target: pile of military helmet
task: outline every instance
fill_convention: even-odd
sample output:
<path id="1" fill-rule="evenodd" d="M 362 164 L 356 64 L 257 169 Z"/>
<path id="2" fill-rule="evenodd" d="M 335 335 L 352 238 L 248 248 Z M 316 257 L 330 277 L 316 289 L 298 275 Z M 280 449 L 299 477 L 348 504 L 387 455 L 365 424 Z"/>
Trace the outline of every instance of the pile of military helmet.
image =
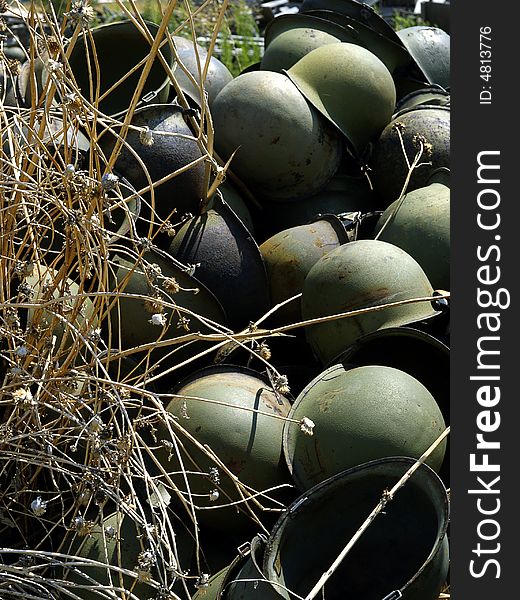
<path id="1" fill-rule="evenodd" d="M 5 114 L 21 115 L 56 86 L 53 133 L 42 139 L 60 152 L 69 145 L 75 148 L 76 163 L 64 165 L 68 185 L 97 164 L 112 164 L 100 172 L 106 245 L 99 256 L 110 262 L 110 277 L 85 288 L 71 272 L 67 294 L 90 297 L 70 328 L 45 313 L 56 346 L 64 352 L 80 342 L 70 330 L 85 332 L 94 304 L 106 292 L 119 295 L 96 325 L 106 351 L 96 356 L 105 381 L 137 381 L 142 404 L 154 400 L 156 420 L 145 420 L 146 410 L 129 403 L 127 417 L 136 426 L 132 451 L 137 457 L 146 443 L 147 486 L 140 490 L 138 473 L 131 474 L 133 503 L 111 497 L 101 503 L 91 502 L 74 517 L 92 519 L 89 530 L 69 537 L 67 550 L 74 559 L 55 578 L 63 578 L 60 598 L 193 598 L 197 600 L 267 600 L 305 598 L 381 499 L 449 426 L 449 271 L 450 255 L 449 122 L 449 35 L 436 27 L 412 27 L 397 32 L 367 5 L 351 0 L 304 0 L 299 14 L 278 16 L 266 27 L 264 58 L 234 79 L 224 65 L 188 40 L 174 36 L 174 48 L 164 42 L 143 86 L 139 76 L 159 27 L 147 22 L 148 38 L 127 21 L 104 25 L 78 37 L 67 59 L 86 106 L 102 110 L 95 140 L 80 126 L 70 137 L 66 122 L 77 99 L 63 92 L 51 47 L 40 49 L 39 58 L 24 63 L 15 77 L 3 71 Z M 437 600 L 448 578 L 449 467 L 444 439 L 368 528 L 316 597 L 331 600 Z M 49 284 L 63 266 L 71 223 L 50 235 L 48 225 L 34 233 L 46 257 L 27 279 L 33 303 L 46 298 Z M 79 432 L 75 451 L 89 453 L 89 435 L 126 428 L 99 410 Z M 28 564 L 17 541 L 17 563 L 0 550 L 0 568 L 15 574 Z M 215 151 L 211 177 L 202 123 L 211 112 Z M 63 524 L 50 522 L 37 534 L 49 539 Z M 38 311 L 34 304 L 21 325 L 28 332 Z M 29 525 L 43 513 L 33 502 Z M 23 120 L 17 119 L 17 135 L 27 136 Z M 90 399 L 95 396 L 95 384 L 86 382 Z M 97 478 L 97 470 L 88 468 L 89 482 Z M 124 119 L 134 99 L 132 119 Z"/>

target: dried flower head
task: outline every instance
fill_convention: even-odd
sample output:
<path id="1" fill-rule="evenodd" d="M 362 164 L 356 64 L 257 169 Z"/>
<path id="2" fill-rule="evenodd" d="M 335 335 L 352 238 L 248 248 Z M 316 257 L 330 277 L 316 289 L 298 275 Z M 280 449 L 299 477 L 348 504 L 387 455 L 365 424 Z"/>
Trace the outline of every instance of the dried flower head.
<path id="1" fill-rule="evenodd" d="M 95 15 L 94 9 L 89 5 L 87 0 L 75 0 L 72 4 L 71 10 L 65 14 L 72 22 L 77 24 L 83 27 L 87 27 L 92 19 Z"/>
<path id="2" fill-rule="evenodd" d="M 269 360 L 272 356 L 271 351 L 268 345 L 264 342 L 262 342 L 259 347 L 258 350 L 259 355 L 265 360 Z"/>
<path id="3" fill-rule="evenodd" d="M 116 188 L 119 178 L 117 175 L 110 173 L 105 173 L 101 179 L 101 187 L 105 192 L 112 191 Z"/>
<path id="4" fill-rule="evenodd" d="M 303 417 L 299 423 L 300 429 L 305 435 L 312 436 L 314 435 L 314 431 L 315 423 L 310 419 L 306 417 Z"/>
<path id="5" fill-rule="evenodd" d="M 220 476 L 219 471 L 217 467 L 210 467 L 209 472 L 209 477 L 212 482 L 216 485 L 220 485 Z"/>
<path id="6" fill-rule="evenodd" d="M 46 513 L 47 502 L 46 502 L 42 500 L 41 496 L 38 496 L 36 499 L 31 502 L 31 509 L 35 516 L 41 516 Z"/>
<path id="7" fill-rule="evenodd" d="M 209 499 L 212 503 L 213 502 L 217 501 L 219 497 L 219 493 L 218 490 L 214 489 L 216 490 L 212 490 L 209 495 Z"/>
<path id="8" fill-rule="evenodd" d="M 153 134 L 149 127 L 146 127 L 140 131 L 139 138 L 140 142 L 145 146 L 149 147 L 153 145 L 155 141 L 153 135 Z"/>
<path id="9" fill-rule="evenodd" d="M 281 394 L 286 394 L 290 393 L 290 388 L 288 383 L 288 379 L 286 375 L 275 375 L 273 379 L 273 383 L 275 390 Z"/>
<path id="10" fill-rule="evenodd" d="M 168 277 L 164 279 L 163 284 L 164 289 L 169 292 L 173 294 L 178 293 L 181 289 L 181 288 L 177 281 L 174 277 Z"/>
<path id="11" fill-rule="evenodd" d="M 167 315 L 164 313 L 154 313 L 149 321 L 149 322 L 154 325 L 159 326 L 165 326 L 167 323 Z"/>

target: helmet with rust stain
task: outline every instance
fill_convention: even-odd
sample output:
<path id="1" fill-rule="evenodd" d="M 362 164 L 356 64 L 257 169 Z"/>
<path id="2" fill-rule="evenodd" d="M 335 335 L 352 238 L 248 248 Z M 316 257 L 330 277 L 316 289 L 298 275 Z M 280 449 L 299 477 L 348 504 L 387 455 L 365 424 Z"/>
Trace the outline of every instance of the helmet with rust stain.
<path id="1" fill-rule="evenodd" d="M 440 85 L 445 88 L 450 86 L 450 36 L 443 30 L 435 27 L 415 26 L 399 30 L 397 34 L 412 57 L 428 83 Z"/>
<path id="2" fill-rule="evenodd" d="M 261 70 L 281 71 L 291 67 L 312 50 L 327 44 L 342 42 L 348 42 L 355 43 L 355 34 L 354 30 L 323 19 L 308 15 L 288 15 L 279 16 L 268 24 L 265 34 L 265 51 L 261 63 Z"/>
<path id="3" fill-rule="evenodd" d="M 268 274 L 271 293 L 271 299 L 274 306 L 302 292 L 305 278 L 309 271 L 319 259 L 349 240 L 349 235 L 343 221 L 335 215 L 325 215 L 317 218 L 314 222 L 284 230 L 274 235 L 260 246 L 260 250 L 264 259 Z M 301 320 L 300 300 L 296 300 L 279 309 L 276 314 L 276 321 L 287 324 Z M 355 224 L 356 213 L 351 220 L 345 222 Z"/>
<path id="4" fill-rule="evenodd" d="M 429 298 L 433 296 L 432 286 L 419 264 L 407 253 L 393 244 L 376 240 L 357 240 L 343 245 L 327 254 L 312 267 L 304 282 L 302 301 L 302 315 L 305 320 L 328 316 L 418 298 Z M 317 357 L 326 364 L 364 334 L 384 328 L 404 325 L 430 318 L 437 314 L 428 300 L 381 309 L 308 326 L 305 334 Z"/>
<path id="5" fill-rule="evenodd" d="M 253 71 L 239 76 L 227 85 L 216 98 L 212 110 L 215 133 L 215 146 L 221 157 L 227 160 L 234 154 L 230 167 L 254 192 L 262 197 L 278 200 L 309 197 L 324 187 L 337 170 L 342 153 L 342 138 L 316 110 L 310 106 L 289 78 L 282 74 L 269 71 Z"/>
<path id="6" fill-rule="evenodd" d="M 380 240 L 394 244 L 409 253 L 421 266 L 435 289 L 450 290 L 450 189 L 441 183 L 432 183 L 426 187 L 415 190 L 407 194 L 402 201 L 396 201 L 389 206 L 380 218 L 376 228 L 376 234 Z"/>
<path id="7" fill-rule="evenodd" d="M 288 421 L 284 429 L 284 451 L 289 469 L 298 487 L 303 491 L 346 469 L 351 468 L 372 460 L 394 456 L 420 457 L 446 428 L 441 411 L 434 398 L 424 385 L 407 373 L 396 368 L 377 365 L 363 366 L 347 370 L 340 364 L 327 369 L 312 381 L 299 395 L 290 412 L 290 418 L 297 421 Z M 429 458 L 427 462 L 432 468 L 439 470 L 443 462 L 445 447 L 443 443 Z M 313 437 L 304 435 L 297 423 L 305 417 L 313 421 L 315 425 Z"/>
<path id="8" fill-rule="evenodd" d="M 180 456 L 186 469 L 194 473 L 187 475 L 191 493 L 196 494 L 196 505 L 207 508 L 198 513 L 198 518 L 208 526 L 217 529 L 227 528 L 230 533 L 247 525 L 246 516 L 255 505 L 239 503 L 232 507 L 221 507 L 230 502 L 238 502 L 241 498 L 232 477 L 236 477 L 251 490 L 262 492 L 289 481 L 282 450 L 282 433 L 284 420 L 290 409 L 289 401 L 274 391 L 268 381 L 255 371 L 230 365 L 222 365 L 201 370 L 185 380 L 172 390 L 174 396 L 166 408 L 179 424 L 174 430 L 182 448 Z M 163 466 L 176 482 L 182 494 L 187 495 L 186 480 L 179 473 L 179 458 L 176 451 L 165 451 L 157 455 Z M 158 434 L 161 439 L 171 440 L 171 433 L 162 425 Z M 218 461 L 202 451 L 202 445 L 207 445 Z M 219 493 L 212 499 L 209 495 L 215 491 Z M 189 435 L 197 442 L 190 441 Z M 263 501 L 270 503 L 264 496 Z"/>
<path id="9" fill-rule="evenodd" d="M 287 74 L 303 95 L 314 107 L 344 134 L 353 153 L 361 156 L 369 143 L 378 137 L 384 128 L 390 121 L 395 108 L 396 92 L 392 76 L 382 61 L 373 53 L 358 45 L 347 43 L 337 43 L 320 47 L 309 53 L 288 70 Z"/>
<path id="10" fill-rule="evenodd" d="M 372 171 L 371 178 L 376 192 L 386 207 L 399 198 L 409 173 L 409 166 L 422 149 L 422 155 L 419 165 L 413 170 L 408 185 L 407 192 L 426 186 L 430 177 L 437 168 L 450 166 L 450 109 L 446 106 L 420 105 L 399 111 L 385 128 L 374 147 L 370 163 Z M 407 156 L 403 155 L 403 146 Z"/>

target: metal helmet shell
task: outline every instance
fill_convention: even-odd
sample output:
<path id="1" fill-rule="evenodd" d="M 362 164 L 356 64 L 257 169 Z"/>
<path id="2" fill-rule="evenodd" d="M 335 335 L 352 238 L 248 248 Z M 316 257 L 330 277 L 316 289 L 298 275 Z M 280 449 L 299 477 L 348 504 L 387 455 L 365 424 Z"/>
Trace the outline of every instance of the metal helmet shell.
<path id="1" fill-rule="evenodd" d="M 348 29 L 334 23 L 307 15 L 281 15 L 268 24 L 265 34 L 265 51 L 261 63 L 261 70 L 281 71 L 288 69 L 314 49 L 328 44 L 342 42 L 355 42 L 353 28 Z"/>
<path id="2" fill-rule="evenodd" d="M 79 586 L 93 586 L 88 589 L 84 587 L 74 587 L 74 593 L 83 600 L 98 600 L 100 586 L 112 586 L 117 581 L 117 587 L 125 588 L 127 595 L 131 592 L 143 600 L 155 598 L 159 586 L 138 581 L 137 574 L 133 577 L 127 572 L 135 572 L 139 555 L 149 549 L 144 539 L 144 528 L 139 527 L 130 515 L 115 512 L 106 517 L 100 524 L 96 525 L 90 534 L 82 537 L 77 536 L 72 545 L 71 554 L 77 557 L 77 560 L 85 559 L 96 561 L 74 570 L 68 568 L 65 573 L 67 579 L 72 581 Z M 178 571 L 182 572 L 188 569 L 195 542 L 185 529 L 176 522 L 175 533 L 175 544 L 172 543 L 168 550 L 171 554 L 167 557 L 165 546 L 160 554 L 164 563 L 176 562 Z M 153 567 L 152 578 L 157 579 L 155 571 L 157 567 Z M 81 577 L 79 570 L 85 575 Z M 179 593 L 179 589 L 174 588 Z"/>
<path id="3" fill-rule="evenodd" d="M 410 163 L 419 151 L 418 137 L 424 140 L 427 144 L 425 160 L 413 171 L 408 185 L 407 192 L 426 186 L 429 178 L 436 169 L 450 166 L 450 111 L 448 107 L 424 105 L 406 109 L 396 115 L 383 131 L 374 148 L 370 163 L 374 188 L 386 207 L 399 198 L 409 172 L 409 168 L 403 152 L 403 144 Z"/>
<path id="4" fill-rule="evenodd" d="M 142 130 L 130 129 L 126 136 L 126 143 L 130 148 L 123 146 L 117 159 L 115 168 L 126 177 L 135 188 L 139 190 L 149 186 L 149 181 L 143 167 L 134 155 L 135 152 L 143 163 L 153 183 L 194 162 L 199 162 L 154 189 L 154 199 L 155 223 L 158 219 L 167 219 L 175 209 L 177 217 L 189 212 L 196 213 L 204 193 L 204 166 L 201 161 L 202 153 L 185 120 L 182 108 L 176 105 L 158 104 L 144 107 L 136 110 L 130 124 Z M 110 156 L 116 142 L 116 137 L 106 130 L 99 141 L 106 156 Z M 140 137 L 145 128 L 149 129 L 153 140 L 151 145 L 144 145 Z M 145 219 L 150 219 L 150 208 L 143 202 L 142 214 Z M 150 199 L 150 191 L 145 196 Z"/>
<path id="5" fill-rule="evenodd" d="M 365 2 L 358 2 L 355 0 L 304 0 L 300 10 L 301 13 L 307 13 L 317 11 L 327 11 L 331 14 L 336 14 L 349 17 L 378 33 L 385 36 L 400 45 L 403 44 L 389 23 L 382 18 L 374 9 Z"/>
<path id="6" fill-rule="evenodd" d="M 390 73 L 381 60 L 368 50 L 354 44 L 340 43 L 320 47 L 309 53 L 287 71 L 287 75 L 309 102 L 344 134 L 355 155 L 362 155 L 370 141 L 376 139 L 391 119 L 395 107 L 396 99 L 395 87 Z"/>
<path id="7" fill-rule="evenodd" d="M 314 264 L 326 254 L 348 241 L 348 236 L 339 218 L 331 215 L 327 218 L 320 218 L 312 223 L 284 230 L 276 234 L 264 242 L 260 247 L 268 274 L 272 304 L 277 305 L 285 300 L 302 292 L 305 278 Z M 275 316 L 277 322 L 291 323 L 301 320 L 300 301 L 294 301 L 278 310 Z"/>
<path id="8" fill-rule="evenodd" d="M 214 198 L 214 207 L 203 214 L 188 221 L 180 228 L 173 239 L 168 251 L 174 257 L 183 263 L 196 265 L 195 274 L 217 297 L 228 315 L 230 325 L 234 328 L 242 328 L 261 317 L 270 308 L 269 287 L 266 270 L 261 252 L 247 229 L 227 204 L 218 198 Z"/>
<path id="9" fill-rule="evenodd" d="M 443 30 L 435 27 L 415 26 L 399 30 L 397 34 L 408 51 L 425 77 L 426 81 L 431 84 L 437 84 L 445 88 L 449 87 L 450 83 L 450 36 Z"/>
<path id="10" fill-rule="evenodd" d="M 432 296 L 433 289 L 420 265 L 406 252 L 389 243 L 375 240 L 357 240 L 343 245 L 327 254 L 314 265 L 305 279 L 302 298 L 302 315 L 305 320 L 364 308 L 380 306 L 392 302 Z M 399 326 L 426 319 L 436 314 L 429 302 L 418 302 L 378 310 L 355 316 L 309 326 L 306 331 L 307 339 L 317 357 L 326 364 L 363 335 L 383 328 Z"/>
<path id="11" fill-rule="evenodd" d="M 240 191 L 228 181 L 224 181 L 219 187 L 218 189 L 221 194 L 224 201 L 238 217 L 250 233 L 254 236 L 254 224 L 252 215 L 244 198 Z M 216 194 L 208 204 L 208 209 L 214 208 L 215 204 L 215 196 L 219 196 L 217 192 Z"/>
<path id="12" fill-rule="evenodd" d="M 124 349 L 128 349 L 147 344 L 153 345 L 152 356 L 156 358 L 163 358 L 166 364 L 177 364 L 195 354 L 193 347 L 180 349 L 175 346 L 168 346 L 168 341 L 179 337 L 186 333 L 178 324 L 178 317 L 185 314 L 182 309 L 190 310 L 190 331 L 195 330 L 202 333 L 208 333 L 210 328 L 194 315 L 225 326 L 227 320 L 223 309 L 215 296 L 199 280 L 192 276 L 172 258 L 168 260 L 164 253 L 149 251 L 142 256 L 145 263 L 131 261 L 121 256 L 114 257 L 114 279 L 112 289 L 123 293 L 112 308 L 110 316 L 113 343 Z M 152 304 L 158 300 L 158 295 L 161 301 L 174 303 L 179 307 L 179 311 L 165 309 L 165 326 L 151 322 L 153 316 L 159 309 Z M 151 275 L 145 272 L 144 264 L 150 273 L 151 265 L 157 265 L 162 273 L 154 280 L 154 268 Z M 169 357 L 165 356 L 172 350 L 177 350 Z M 164 344 L 157 345 L 159 337 Z"/>
<path id="13" fill-rule="evenodd" d="M 409 254 L 420 264 L 434 288 L 446 290 L 450 290 L 450 192 L 449 188 L 439 183 L 433 183 L 424 188 L 420 188 L 409 193 L 400 201 L 396 201 L 389 206 L 380 218 L 376 227 L 376 234 L 378 239 L 391 243 L 403 249 Z"/>
<path id="14" fill-rule="evenodd" d="M 179 419 L 179 424 L 201 444 L 207 445 L 232 474 L 244 484 L 257 491 L 264 491 L 278 485 L 290 482 L 282 451 L 282 435 L 284 419 L 289 412 L 290 404 L 283 396 L 277 395 L 266 381 L 255 371 L 230 365 L 222 365 L 204 369 L 196 373 L 172 390 L 175 395 L 167 407 L 167 411 Z M 210 478 L 210 469 L 219 465 L 181 434 L 177 433 L 191 459 L 184 455 L 182 459 L 199 471 L 199 475 L 187 475 L 192 493 L 202 494 L 197 499 L 197 505 L 210 507 L 241 499 L 234 481 L 219 467 L 219 484 Z M 229 528 L 229 533 L 243 527 L 245 519 L 240 519 L 237 510 L 246 506 L 240 503 L 235 507 L 216 508 L 199 512 L 198 518 L 210 527 L 217 529 Z M 180 476 L 178 460 L 173 455 L 169 460 L 167 451 L 159 451 L 158 458 L 178 484 L 180 490 L 186 492 L 185 478 Z M 208 495 L 215 489 L 220 490 L 220 499 L 212 503 Z M 160 429 L 161 440 L 172 438 L 167 430 Z"/>
<path id="15" fill-rule="evenodd" d="M 88 37 L 78 36 L 69 59 L 69 64 L 79 88 L 84 97 L 94 103 L 99 86 L 99 96 L 107 95 L 99 101 L 99 109 L 111 116 L 127 110 L 138 83 L 144 66 L 139 67 L 129 76 L 109 93 L 112 87 L 150 55 L 151 44 L 132 21 L 125 20 L 99 26 L 92 29 Z M 170 83 L 169 77 L 160 59 L 156 56 L 144 86 L 140 101 L 150 101 L 150 96 L 157 102 L 165 102 L 168 96 Z M 173 53 L 169 45 L 165 43 L 160 50 L 165 61 L 171 68 L 174 64 Z M 94 64 L 94 55 L 90 40 L 95 46 L 97 59 L 102 77 L 99 81 L 94 68 L 90 74 L 89 64 Z M 144 24 L 153 38 L 158 34 L 159 26 L 147 20 Z M 92 90 L 90 79 L 92 75 Z"/>
<path id="16" fill-rule="evenodd" d="M 412 92 L 400 99 L 396 107 L 396 112 L 400 112 L 403 110 L 421 105 L 438 106 L 450 106 L 450 92 L 438 86 L 430 86 Z"/>
<path id="17" fill-rule="evenodd" d="M 342 152 L 342 138 L 318 112 L 308 104 L 287 76 L 267 71 L 254 71 L 239 76 L 227 85 L 219 94 L 212 107 L 216 149 L 222 157 L 227 159 L 236 151 L 230 167 L 253 191 L 264 197 L 279 200 L 309 197 L 326 185 L 338 168 Z"/>
<path id="18" fill-rule="evenodd" d="M 326 585 L 326 600 L 342 600 L 353 598 L 372 600 L 400 596 L 391 593 L 400 590 L 403 600 L 436 600 L 448 574 L 449 560 L 447 530 L 449 515 L 449 502 L 445 488 L 435 473 L 427 466 L 421 465 L 386 508 L 385 516 L 375 520 L 341 563 Z M 270 534 L 264 556 L 263 573 L 284 600 L 307 594 L 333 562 L 383 496 L 385 490 L 390 490 L 416 461 L 404 458 L 390 458 L 384 460 L 374 461 L 339 474 L 308 491 L 283 513 Z"/>
<path id="19" fill-rule="evenodd" d="M 308 11 L 308 15 L 339 25 L 351 32 L 351 39 L 342 41 L 352 42 L 367 49 L 377 56 L 385 65 L 391 74 L 398 73 L 408 73 L 409 70 L 413 63 L 411 56 L 401 43 L 375 30 L 369 26 L 349 16 L 331 11 L 320 10 L 318 11 Z"/>
<path id="20" fill-rule="evenodd" d="M 347 370 L 340 364 L 329 368 L 316 377 L 301 393 L 292 407 L 289 417 L 295 422 L 287 422 L 284 428 L 284 452 L 290 472 L 299 489 L 304 491 L 316 484 L 344 470 L 372 460 L 394 456 L 420 457 L 445 429 L 445 423 L 439 407 L 430 392 L 417 380 L 403 371 L 390 367 L 369 365 Z M 445 442 L 429 457 L 427 463 L 437 471 L 441 468 L 445 451 Z M 303 434 L 298 424 L 305 416 L 316 424 L 312 438 Z"/>
<path id="21" fill-rule="evenodd" d="M 200 80 L 199 63 L 201 71 L 203 71 L 208 55 L 207 50 L 199 45 L 194 45 L 192 41 L 178 36 L 174 36 L 174 41 L 177 47 L 177 55 L 179 63 L 175 72 L 175 77 L 183 92 L 189 96 L 198 106 L 201 106 L 200 90 L 199 89 Z M 233 79 L 233 75 L 223 63 L 215 57 L 211 55 L 206 77 L 204 81 L 204 89 L 208 95 L 208 103 L 210 107 L 220 91 Z M 197 85 L 195 85 L 181 67 L 181 63 L 192 77 L 194 78 Z"/>

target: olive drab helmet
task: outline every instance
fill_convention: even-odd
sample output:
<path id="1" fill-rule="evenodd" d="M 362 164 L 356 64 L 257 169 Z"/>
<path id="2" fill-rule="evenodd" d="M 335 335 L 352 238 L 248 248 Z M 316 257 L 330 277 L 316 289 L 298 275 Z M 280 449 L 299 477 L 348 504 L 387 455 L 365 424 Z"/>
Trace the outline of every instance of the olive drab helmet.
<path id="1" fill-rule="evenodd" d="M 343 245 L 327 254 L 314 265 L 305 279 L 302 298 L 302 316 L 306 320 L 417 298 L 428 298 L 433 296 L 433 288 L 421 267 L 408 253 L 389 243 L 376 240 L 357 240 Z M 307 339 L 317 357 L 326 364 L 363 335 L 383 328 L 399 326 L 427 319 L 437 314 L 428 300 L 377 310 L 351 317 L 346 317 L 306 327 Z"/>
<path id="2" fill-rule="evenodd" d="M 409 166 L 422 147 L 422 160 L 412 173 L 408 183 L 407 192 L 426 186 L 432 173 L 439 168 L 450 166 L 450 109 L 446 106 L 419 105 L 398 112 L 384 130 L 374 146 L 370 162 L 372 182 L 375 190 L 385 207 L 399 198 L 409 172 Z M 407 157 L 403 155 L 403 146 Z"/>
<path id="3" fill-rule="evenodd" d="M 343 221 L 335 215 L 327 215 L 318 217 L 311 223 L 284 230 L 276 234 L 264 242 L 260 248 L 267 270 L 270 287 L 272 304 L 276 305 L 291 297 L 301 293 L 306 276 L 314 264 L 326 254 L 349 240 L 348 223 L 354 224 L 357 214 L 353 213 L 350 221 Z M 301 321 L 300 301 L 293 301 L 277 311 L 276 321 L 288 323 Z"/>
<path id="4" fill-rule="evenodd" d="M 342 154 L 342 137 L 305 99 L 286 75 L 268 71 L 255 71 L 238 76 L 218 94 L 212 108 L 216 151 L 226 160 L 235 153 L 230 168 L 259 196 L 277 200 L 309 197 L 325 186 L 337 170 Z"/>
<path id="5" fill-rule="evenodd" d="M 194 45 L 193 41 L 177 36 L 173 36 L 174 41 L 177 49 L 177 55 L 179 62 L 174 74 L 176 80 L 182 91 L 186 94 L 194 101 L 196 105 L 201 106 L 201 100 L 199 87 L 201 82 L 201 74 L 204 69 L 208 54 L 207 50 L 198 44 Z M 233 76 L 227 67 L 219 60 L 212 55 L 209 60 L 209 64 L 203 87 L 208 96 L 208 104 L 211 106 L 217 95 L 233 78 Z M 195 80 L 194 84 L 189 75 Z M 176 96 L 175 91 L 171 92 Z M 189 76 L 184 70 L 188 71 Z"/>
<path id="6" fill-rule="evenodd" d="M 397 34 L 421 71 L 424 75 L 427 82 L 431 84 L 438 84 L 445 88 L 450 86 L 450 36 L 443 30 L 435 27 L 415 26 L 399 30 Z"/>
<path id="7" fill-rule="evenodd" d="M 377 239 L 394 244 L 409 253 L 421 266 L 435 289 L 450 290 L 450 191 L 448 187 L 439 183 L 432 183 L 426 187 L 415 190 L 406 195 L 402 201 L 396 201 L 389 206 L 380 218 L 376 227 L 376 232 Z"/>
<path id="8" fill-rule="evenodd" d="M 419 89 L 408 94 L 399 100 L 396 107 L 396 112 L 402 112 L 404 109 L 413 108 L 420 105 L 439 106 L 450 106 L 450 101 L 451 97 L 450 92 L 439 86 L 434 85 Z"/>
<path id="9" fill-rule="evenodd" d="M 293 405 L 284 429 L 284 452 L 291 475 L 302 492 L 340 472 L 372 460 L 394 456 L 420 457 L 445 429 L 445 423 L 439 407 L 430 392 L 415 378 L 401 370 L 379 365 L 368 365 L 347 370 L 340 364 L 329 368 L 316 377 L 301 393 Z M 439 470 L 444 459 L 445 443 L 436 449 L 427 462 L 434 470 Z M 298 424 L 305 416 L 315 424 L 313 437 L 303 435 Z"/>
<path id="10" fill-rule="evenodd" d="M 371 52 L 357 45 L 346 43 L 338 43 L 320 47 L 309 53 L 287 71 L 287 75 L 309 102 L 345 135 L 354 154 L 359 156 L 363 154 L 369 142 L 377 138 L 383 129 L 390 121 L 395 108 L 396 98 L 395 87 L 390 73 L 381 60 Z"/>
<path id="11" fill-rule="evenodd" d="M 344 27 L 326 20 L 307 15 L 297 15 L 282 15 L 271 21 L 266 28 L 265 37 L 265 51 L 261 63 L 261 70 L 281 71 L 290 68 L 304 56 L 314 49 L 328 44 L 342 42 L 355 42 L 355 33 L 353 29 Z"/>

